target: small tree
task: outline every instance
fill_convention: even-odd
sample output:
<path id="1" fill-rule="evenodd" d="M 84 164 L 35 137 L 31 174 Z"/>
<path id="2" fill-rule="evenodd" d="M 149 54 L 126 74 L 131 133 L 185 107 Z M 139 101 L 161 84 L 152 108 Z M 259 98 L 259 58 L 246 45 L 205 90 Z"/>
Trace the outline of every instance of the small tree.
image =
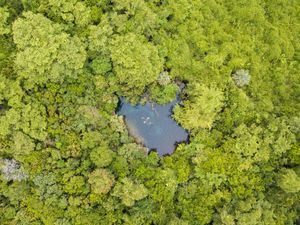
<path id="1" fill-rule="evenodd" d="M 1 164 L 0 171 L 2 172 L 4 179 L 8 180 L 9 181 L 21 181 L 27 178 L 28 177 L 26 173 L 23 170 L 18 162 L 14 159 L 4 159 L 0 160 L 0 166 Z"/>
<path id="2" fill-rule="evenodd" d="M 16 55 L 15 63 L 19 76 L 28 79 L 28 84 L 32 85 L 36 83 L 40 84 L 49 81 L 62 81 L 67 76 L 75 76 L 84 65 L 86 58 L 85 46 L 75 34 L 72 38 L 69 34 L 65 33 L 62 25 L 53 23 L 52 21 L 40 14 L 34 14 L 31 12 L 26 12 L 23 14 L 24 18 L 19 18 L 14 22 L 12 27 L 14 42 L 16 44 L 18 51 Z"/>
<path id="3" fill-rule="evenodd" d="M 8 34 L 10 31 L 9 27 L 7 23 L 7 20 L 9 16 L 9 14 L 5 8 L 0 7 L 0 35 Z"/>
<path id="4" fill-rule="evenodd" d="M 149 42 L 147 42 L 143 36 L 134 34 L 135 33 L 128 33 L 130 34 L 116 36 L 111 43 L 111 57 L 113 64 L 113 69 L 117 77 L 117 81 L 121 86 L 123 92 L 133 97 L 139 95 L 143 93 L 146 86 L 156 81 L 157 75 L 162 69 L 163 65 L 163 61 L 160 57 L 158 53 L 158 49 L 154 45 Z"/>
<path id="5" fill-rule="evenodd" d="M 174 111 L 174 118 L 183 125 L 184 128 L 190 129 L 211 128 L 213 123 L 215 120 L 219 111 L 220 111 L 224 103 L 224 96 L 222 91 L 214 87 L 208 87 L 204 85 L 197 84 L 189 87 L 190 99 L 184 102 L 184 107 L 180 107 L 179 105 L 175 106 Z"/>
<path id="6" fill-rule="evenodd" d="M 108 150 L 108 146 L 104 145 L 99 147 L 98 147 L 92 150 L 90 157 L 92 161 L 96 166 L 100 167 L 104 167 L 109 166 L 113 159 L 113 150 L 112 152 L 109 148 Z"/>
<path id="7" fill-rule="evenodd" d="M 113 175 L 109 170 L 105 169 L 95 169 L 89 176 L 89 180 L 88 180 L 91 185 L 91 186 L 93 193 L 98 194 L 104 194 L 108 193 L 114 184 L 115 180 Z"/>
<path id="8" fill-rule="evenodd" d="M 278 184 L 285 192 L 290 193 L 296 193 L 300 191 L 300 178 L 296 173 L 294 170 L 290 169 L 285 169 L 287 170 L 282 171 L 279 179 Z"/>
<path id="9" fill-rule="evenodd" d="M 168 85 L 171 81 L 171 79 L 168 72 L 166 71 L 164 71 L 160 73 L 158 77 L 158 80 L 157 80 L 159 84 L 163 86 Z"/>
<path id="10" fill-rule="evenodd" d="M 239 70 L 238 70 L 232 75 L 234 76 L 232 76 L 235 82 L 238 87 L 242 87 L 249 84 L 251 77 L 249 73 L 249 70 L 241 69 Z"/>
<path id="11" fill-rule="evenodd" d="M 128 178 L 123 178 L 120 183 L 118 183 L 115 187 L 112 195 L 118 197 L 122 200 L 122 203 L 129 207 L 134 205 L 135 201 L 141 200 L 141 199 L 145 198 L 148 194 L 148 192 L 144 185 L 135 183 L 130 179 Z"/>

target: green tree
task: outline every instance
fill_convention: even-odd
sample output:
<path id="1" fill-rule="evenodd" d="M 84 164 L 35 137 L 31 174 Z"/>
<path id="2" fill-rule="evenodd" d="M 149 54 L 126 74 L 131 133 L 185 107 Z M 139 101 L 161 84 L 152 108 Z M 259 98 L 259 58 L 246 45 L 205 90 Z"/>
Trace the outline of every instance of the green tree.
<path id="1" fill-rule="evenodd" d="M 174 110 L 174 118 L 186 128 L 191 130 L 195 129 L 206 128 L 211 128 L 216 118 L 218 113 L 221 109 L 224 103 L 225 98 L 222 91 L 214 87 L 208 87 L 204 85 L 195 84 L 189 88 L 190 97 L 188 101 L 184 101 L 184 106 L 182 107 L 176 106 Z"/>
<path id="2" fill-rule="evenodd" d="M 116 27 L 118 33 L 124 33 L 133 32 L 138 34 L 142 34 L 148 37 L 153 34 L 154 30 L 158 27 L 159 22 L 160 22 L 158 17 L 148 5 L 145 1 L 141 0 L 137 0 L 133 2 L 129 0 L 113 0 L 112 2 L 114 5 L 113 12 L 111 16 L 111 20 Z"/>
<path id="3" fill-rule="evenodd" d="M 113 28 L 111 24 L 107 15 L 103 15 L 99 24 L 97 25 L 91 25 L 89 26 L 87 31 L 88 33 L 87 37 L 88 49 L 91 56 L 96 57 L 98 53 L 99 54 L 106 55 L 104 54 L 109 54 L 109 49 L 108 47 L 111 42 L 111 40 L 113 33 Z"/>
<path id="4" fill-rule="evenodd" d="M 18 108 L 12 108 L 6 112 L 5 116 L 0 117 L 0 122 L 2 125 L 0 132 L 1 135 L 5 136 L 9 134 L 13 131 L 22 130 L 24 134 L 25 134 L 34 139 L 44 141 L 47 135 L 46 128 L 47 125 L 45 109 L 43 105 L 36 103 L 31 103 L 29 104 L 21 104 L 23 108 L 22 109 Z"/>
<path id="5" fill-rule="evenodd" d="M 137 224 L 254 225 L 293 225 L 299 215 L 299 93 L 300 87 L 299 64 L 299 5 L 297 0 L 249 0 L 220 0 L 214 1 L 180 0 L 0 0 L 0 220 L 0 224 L 59 225 Z M 133 103 L 151 101 L 164 104 L 174 99 L 180 82 L 187 84 L 179 94 L 182 100 L 174 110 L 174 118 L 186 128 L 190 130 L 189 141 L 178 145 L 172 155 L 160 157 L 154 150 L 147 154 L 147 149 L 133 140 L 125 126 L 124 119 L 116 113 L 120 96 L 124 96 Z"/>
<path id="6" fill-rule="evenodd" d="M 9 13 L 5 8 L 1 7 L 0 8 L 0 35 L 2 35 L 10 33 L 10 31 L 8 23 Z"/>
<path id="7" fill-rule="evenodd" d="M 103 145 L 105 146 L 101 146 L 97 147 L 91 151 L 90 157 L 92 162 L 98 167 L 105 167 L 110 165 L 113 160 L 114 155 L 112 151 L 107 147 L 109 146 Z"/>
<path id="8" fill-rule="evenodd" d="M 72 176 L 67 182 L 64 187 L 65 192 L 69 193 L 70 194 L 85 194 L 89 192 L 89 190 L 86 184 L 85 178 L 82 176 Z"/>
<path id="9" fill-rule="evenodd" d="M 109 192 L 113 186 L 115 182 L 115 180 L 113 174 L 106 169 L 95 169 L 89 176 L 89 180 L 88 180 L 91 185 L 92 193 L 99 194 L 105 194 Z"/>
<path id="10" fill-rule="evenodd" d="M 89 7 L 87 7 L 83 1 L 71 0 L 62 1 L 56 0 L 48 0 L 42 4 L 41 5 L 39 10 L 43 12 L 44 11 L 48 12 L 48 15 L 52 18 L 57 21 L 61 21 L 61 20 L 67 23 L 72 23 L 80 27 L 88 25 L 91 21 L 91 11 Z"/>
<path id="11" fill-rule="evenodd" d="M 152 99 L 159 104 L 164 104 L 168 103 L 172 101 L 176 98 L 176 94 L 178 93 L 179 89 L 177 85 L 175 84 L 169 84 L 162 86 L 154 85 L 150 87 L 150 89 L 151 99 Z"/>
<path id="12" fill-rule="evenodd" d="M 290 193 L 296 193 L 300 191 L 300 178 L 296 173 L 294 170 L 290 169 L 284 169 L 286 170 L 282 170 L 278 181 L 278 184 L 285 192 Z"/>
<path id="13" fill-rule="evenodd" d="M 63 27 L 61 25 L 53 23 L 52 21 L 40 14 L 34 14 L 31 12 L 27 12 L 23 14 L 25 18 L 20 18 L 15 21 L 13 25 L 13 37 L 18 49 L 15 62 L 16 63 L 17 71 L 20 76 L 28 80 L 27 87 L 31 87 L 35 84 L 42 84 L 50 80 L 53 81 L 61 81 L 66 77 L 71 77 L 76 75 L 84 65 L 86 58 L 85 46 L 76 35 L 72 37 L 63 31 Z"/>
<path id="14" fill-rule="evenodd" d="M 137 95 L 141 95 L 144 91 L 146 86 L 156 81 L 157 77 L 162 69 L 163 63 L 161 58 L 159 57 L 157 48 L 152 44 L 147 42 L 143 36 L 132 33 L 129 33 L 125 35 L 119 35 L 115 37 L 112 41 L 110 51 L 111 49 L 111 56 L 113 65 L 113 69 L 116 74 L 117 81 L 116 82 L 120 84 L 120 88 L 124 94 L 130 97 L 136 97 Z"/>
<path id="15" fill-rule="evenodd" d="M 148 192 L 144 185 L 140 184 L 135 182 L 129 178 L 124 178 L 118 182 L 114 188 L 112 195 L 118 197 L 122 200 L 122 203 L 129 207 L 133 206 L 135 203 L 135 202 L 144 198 L 148 195 Z"/>
<path id="16" fill-rule="evenodd" d="M 91 65 L 92 69 L 95 74 L 105 75 L 108 72 L 112 70 L 112 66 L 110 61 L 109 58 L 99 57 L 95 59 L 94 59 Z"/>
<path id="17" fill-rule="evenodd" d="M 21 132 L 15 132 L 13 138 L 14 139 L 13 152 L 15 155 L 24 156 L 29 154 L 34 150 L 35 146 L 35 144 L 31 138 L 27 135 Z"/>

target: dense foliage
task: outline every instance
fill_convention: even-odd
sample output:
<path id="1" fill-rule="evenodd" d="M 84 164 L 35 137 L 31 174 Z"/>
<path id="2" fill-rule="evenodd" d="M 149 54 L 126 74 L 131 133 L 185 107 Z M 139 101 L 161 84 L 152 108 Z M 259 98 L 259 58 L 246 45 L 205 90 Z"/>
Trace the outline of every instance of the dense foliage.
<path id="1" fill-rule="evenodd" d="M 209 224 L 222 225 L 275 225 L 294 224 L 300 212 L 300 115 L 300 78 L 299 74 L 300 46 L 299 0 L 63 0 L 0 0 L 0 224 L 49 225 L 137 224 L 200 225 Z M 153 151 L 146 155 L 146 149 L 138 144 L 129 136 L 122 118 L 115 114 L 119 96 L 124 96 L 134 103 L 144 100 L 145 96 L 160 103 L 166 103 L 175 97 L 178 81 L 187 84 L 182 93 L 183 102 L 174 108 L 174 118 L 191 133 L 189 143 L 181 143 L 172 155 L 161 157 Z"/>

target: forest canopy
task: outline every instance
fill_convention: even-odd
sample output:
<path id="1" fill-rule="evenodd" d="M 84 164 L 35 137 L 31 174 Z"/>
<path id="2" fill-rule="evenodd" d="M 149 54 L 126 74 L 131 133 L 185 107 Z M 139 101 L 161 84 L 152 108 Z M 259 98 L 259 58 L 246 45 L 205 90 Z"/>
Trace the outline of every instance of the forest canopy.
<path id="1" fill-rule="evenodd" d="M 138 225 L 143 224 L 190 225 L 291 225 L 299 222 L 300 208 L 300 76 L 299 72 L 300 48 L 300 6 L 297 0 L 70 0 L 0 0 L 0 224 L 44 225 L 98 225 L 119 224 Z M 120 97 L 124 97 L 133 104 L 142 103 L 147 99 L 163 105 L 173 100 L 179 88 L 177 83 L 183 83 L 185 87 L 180 94 L 181 102 L 174 107 L 173 119 L 189 132 L 189 142 L 178 144 L 173 154 L 161 157 L 156 151 L 149 151 L 130 136 L 123 118 L 115 113 Z"/>

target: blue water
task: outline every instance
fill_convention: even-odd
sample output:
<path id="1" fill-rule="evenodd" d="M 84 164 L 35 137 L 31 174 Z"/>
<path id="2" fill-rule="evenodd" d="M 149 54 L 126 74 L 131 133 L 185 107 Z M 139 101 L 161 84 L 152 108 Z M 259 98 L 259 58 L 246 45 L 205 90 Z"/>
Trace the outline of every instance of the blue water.
<path id="1" fill-rule="evenodd" d="M 120 98 L 120 106 L 117 112 L 119 115 L 123 115 L 129 132 L 137 140 L 146 147 L 151 150 L 156 150 L 160 155 L 171 154 L 176 147 L 176 143 L 180 142 L 187 141 L 188 137 L 188 132 L 176 123 L 171 117 L 172 111 L 173 106 L 179 102 L 178 96 L 174 101 L 168 104 L 163 105 L 159 105 L 155 103 L 148 102 L 144 105 L 139 104 L 135 106 L 127 102 L 124 98 Z"/>

